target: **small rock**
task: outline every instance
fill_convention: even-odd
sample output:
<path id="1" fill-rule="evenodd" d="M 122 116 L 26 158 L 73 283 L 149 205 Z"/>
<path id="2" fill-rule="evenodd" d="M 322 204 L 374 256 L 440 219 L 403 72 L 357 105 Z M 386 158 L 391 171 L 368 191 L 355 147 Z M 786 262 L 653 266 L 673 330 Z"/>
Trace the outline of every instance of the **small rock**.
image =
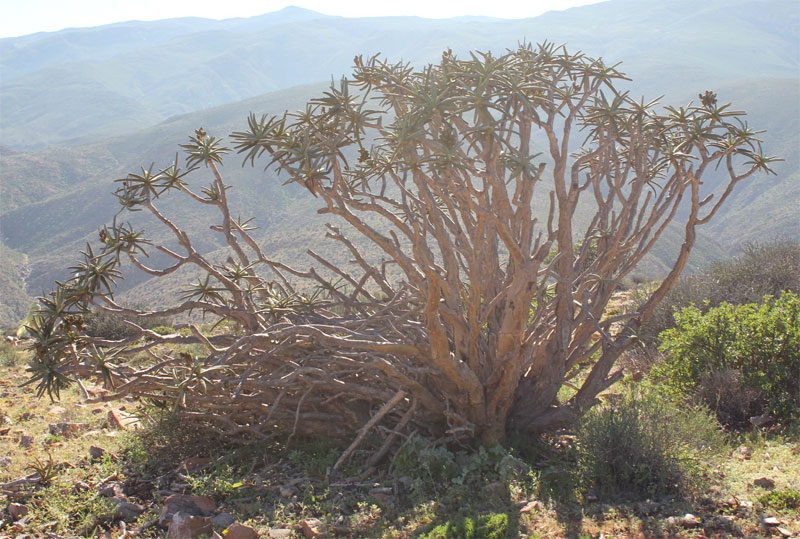
<path id="1" fill-rule="evenodd" d="M 772 516 L 770 517 L 766 517 L 760 520 L 760 524 L 764 525 L 765 526 L 779 526 L 781 523 L 776 517 Z"/>
<path id="2" fill-rule="evenodd" d="M 235 517 L 229 513 L 224 512 L 215 516 L 212 520 L 212 524 L 216 527 L 223 529 L 228 527 L 235 522 Z"/>
<path id="3" fill-rule="evenodd" d="M 185 513 L 177 512 L 172 516 L 167 535 L 167 539 L 198 539 L 202 535 L 210 535 L 213 531 L 211 522 L 211 518 L 184 514 Z"/>
<path id="4" fill-rule="evenodd" d="M 291 529 L 279 528 L 274 528 L 269 530 L 269 535 L 268 533 L 270 539 L 287 539 L 292 537 L 293 533 Z"/>
<path id="5" fill-rule="evenodd" d="M 723 516 L 717 516 L 712 520 L 711 525 L 714 528 L 722 529 L 724 530 L 728 530 L 733 528 L 734 524 L 733 520 L 727 517 Z"/>
<path id="6" fill-rule="evenodd" d="M 10 427 L 6 427 L 4 428 L 0 428 L 0 436 L 5 436 L 10 432 L 11 428 Z"/>
<path id="7" fill-rule="evenodd" d="M 698 527 L 702 525 L 702 519 L 690 513 L 686 513 L 679 521 L 680 525 L 687 528 L 692 527 Z"/>
<path id="8" fill-rule="evenodd" d="M 378 487 L 372 488 L 369 492 L 369 494 L 378 499 L 382 501 L 388 499 L 392 495 L 393 491 L 391 487 Z"/>
<path id="9" fill-rule="evenodd" d="M 223 534 L 226 539 L 258 539 L 258 533 L 252 528 L 238 523 L 234 523 L 227 528 Z"/>
<path id="10" fill-rule="evenodd" d="M 537 500 L 529 501 L 522 506 L 519 511 L 521 513 L 530 513 L 539 509 L 541 503 Z"/>
<path id="11" fill-rule="evenodd" d="M 66 413 L 66 409 L 64 407 L 60 406 L 51 406 L 48 410 L 48 412 L 52 415 L 62 415 L 62 414 Z"/>
<path id="12" fill-rule="evenodd" d="M 194 516 L 209 517 L 215 513 L 217 508 L 215 503 L 209 498 L 204 496 L 195 496 L 179 494 L 175 494 L 167 497 L 164 501 L 164 506 L 159 517 L 158 522 L 160 526 L 166 527 L 176 513 L 182 513 L 189 516 Z M 209 523 L 211 522 L 211 518 L 209 518 Z"/>
<path id="13" fill-rule="evenodd" d="M 28 507 L 24 505 L 15 503 L 10 503 L 7 508 L 8 515 L 9 515 L 12 521 L 18 520 L 27 515 L 29 511 Z"/>
<path id="14" fill-rule="evenodd" d="M 754 416 L 749 418 L 750 423 L 757 428 L 762 428 L 768 426 L 774 422 L 774 419 L 768 414 L 762 414 L 764 415 Z"/>
<path id="15" fill-rule="evenodd" d="M 88 451 L 90 456 L 95 459 L 99 459 L 103 457 L 103 456 L 106 452 L 106 450 L 100 447 L 96 446 L 90 446 L 89 450 Z"/>
<path id="16" fill-rule="evenodd" d="M 61 422 L 63 423 L 49 424 L 49 431 L 51 435 L 58 436 L 62 436 L 66 438 L 72 438 L 78 436 L 83 431 L 88 430 L 88 425 L 83 423 L 71 423 Z"/>
<path id="17" fill-rule="evenodd" d="M 793 537 L 794 535 L 791 531 L 785 528 L 780 527 L 776 527 L 776 531 L 784 537 Z"/>
<path id="18" fill-rule="evenodd" d="M 775 485 L 774 481 L 766 477 L 762 477 L 754 480 L 753 485 L 761 487 L 770 490 L 774 489 Z"/>
<path id="19" fill-rule="evenodd" d="M 142 505 L 130 502 L 121 497 L 115 497 L 110 500 L 116 505 L 115 511 L 116 515 L 120 517 L 124 520 L 135 520 L 145 512 L 146 508 Z"/>
<path id="20" fill-rule="evenodd" d="M 98 495 L 109 498 L 122 497 L 124 494 L 124 485 L 120 482 L 116 481 L 112 481 L 104 484 L 98 490 Z"/>
<path id="21" fill-rule="evenodd" d="M 317 519 L 313 518 L 311 519 L 305 519 L 300 523 L 300 527 L 304 534 L 307 539 L 312 539 L 322 537 L 326 534 L 322 522 Z"/>
<path id="22" fill-rule="evenodd" d="M 89 490 L 90 486 L 86 483 L 82 481 L 77 481 L 72 485 L 72 490 L 74 493 L 85 492 Z"/>
<path id="23" fill-rule="evenodd" d="M 290 498 L 296 491 L 295 487 L 291 485 L 284 485 L 280 486 L 279 491 L 280 495 L 285 498 Z"/>
<path id="24" fill-rule="evenodd" d="M 35 438 L 31 435 L 22 435 L 19 442 L 19 446 L 26 449 L 31 447 Z"/>
<path id="25" fill-rule="evenodd" d="M 739 460 L 750 460 L 752 457 L 752 451 L 749 447 L 745 446 L 741 446 L 735 450 L 734 449 L 733 455 Z"/>

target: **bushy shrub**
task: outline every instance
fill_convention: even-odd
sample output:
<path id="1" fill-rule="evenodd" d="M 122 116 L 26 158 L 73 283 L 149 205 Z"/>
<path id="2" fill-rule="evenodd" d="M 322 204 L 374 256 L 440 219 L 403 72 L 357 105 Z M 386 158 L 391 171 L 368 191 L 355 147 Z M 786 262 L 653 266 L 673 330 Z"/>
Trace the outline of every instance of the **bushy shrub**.
<path id="1" fill-rule="evenodd" d="M 508 515 L 504 513 L 491 513 L 485 515 L 461 517 L 447 522 L 434 528 L 429 532 L 421 535 L 419 539 L 501 539 L 519 536 L 510 524 Z"/>
<path id="2" fill-rule="evenodd" d="M 16 366 L 20 362 L 22 358 L 20 354 L 11 346 L 4 343 L 0 345 L 0 366 L 5 367 L 12 367 Z"/>
<path id="3" fill-rule="evenodd" d="M 93 311 L 88 313 L 84 316 L 85 332 L 88 336 L 111 340 L 119 340 L 134 337 L 139 333 L 137 329 L 130 325 L 125 323 L 125 317 L 103 311 Z M 170 320 L 167 318 L 152 318 L 135 320 L 136 324 L 146 329 L 151 329 L 170 326 Z"/>
<path id="4" fill-rule="evenodd" d="M 537 480 L 529 465 L 501 446 L 486 448 L 482 446 L 473 451 L 452 451 L 441 445 L 434 445 L 427 439 L 414 436 L 406 442 L 394 461 L 394 476 L 410 480 L 408 486 L 413 503 L 434 497 L 446 503 L 454 503 L 461 506 L 477 501 L 476 493 L 482 493 L 481 504 L 505 504 L 511 487 L 527 494 L 534 490 Z M 499 488 L 486 489 L 490 484 Z"/>
<path id="5" fill-rule="evenodd" d="M 751 243 L 742 247 L 739 255 L 731 259 L 714 263 L 705 271 L 697 274 L 682 276 L 655 310 L 652 316 L 640 331 L 640 337 L 653 344 L 661 332 L 674 326 L 673 312 L 695 303 L 702 312 L 726 302 L 735 305 L 760 302 L 765 295 L 779 296 L 785 289 L 800 293 L 800 242 L 787 240 L 763 244 Z"/>
<path id="6" fill-rule="evenodd" d="M 626 389 L 619 399 L 602 406 L 597 406 L 587 413 L 578 429 L 578 459 L 581 484 L 589 491 L 603 499 L 622 500 L 635 500 L 685 492 L 693 483 L 699 471 L 699 463 L 723 443 L 723 434 L 712 414 L 702 407 L 680 406 L 656 388 L 649 385 L 642 385 L 634 389 Z"/>
<path id="7" fill-rule="evenodd" d="M 725 303 L 704 313 L 697 306 L 692 305 L 675 314 L 676 327 L 661 333 L 662 344 L 660 350 L 665 356 L 664 362 L 653 369 L 653 375 L 678 392 L 699 397 L 715 410 L 721 411 L 720 420 L 726 420 L 725 415 L 740 410 L 747 414 L 768 413 L 781 420 L 789 420 L 797 416 L 800 405 L 800 299 L 795 292 L 785 292 L 777 300 L 767 295 L 761 305 L 755 303 L 736 306 Z M 730 383 L 738 382 L 738 386 L 732 388 L 708 383 L 727 374 Z M 744 401 L 741 393 L 757 392 L 757 398 L 747 397 Z M 759 401 L 764 402 L 760 410 L 753 409 L 750 405 Z M 734 418 L 734 427 L 744 419 Z"/>

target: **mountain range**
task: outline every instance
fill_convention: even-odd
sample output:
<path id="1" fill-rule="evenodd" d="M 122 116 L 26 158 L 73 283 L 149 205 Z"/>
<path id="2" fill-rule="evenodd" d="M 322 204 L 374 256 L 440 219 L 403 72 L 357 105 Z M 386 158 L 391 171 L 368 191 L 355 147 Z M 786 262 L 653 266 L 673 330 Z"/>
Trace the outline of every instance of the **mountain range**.
<path id="1" fill-rule="evenodd" d="M 620 66 L 631 78 L 630 92 L 672 104 L 685 104 L 707 89 L 747 113 L 750 126 L 767 130 L 763 137 L 766 150 L 785 159 L 775 166 L 776 176 L 759 176 L 738 189 L 721 214 L 705 228 L 692 267 L 727 255 L 743 242 L 800 237 L 800 163 L 798 159 L 800 114 L 800 11 L 794 1 L 711 0 L 703 3 L 685 1 L 614 0 L 517 21 L 476 17 L 435 20 L 410 17 L 356 18 L 334 17 L 295 7 L 257 17 L 219 21 L 191 18 L 126 23 L 0 39 L 0 307 L 0 324 L 10 324 L 21 318 L 33 297 L 49 289 L 55 279 L 62 279 L 78 252 L 115 213 L 111 181 L 152 162 L 162 167 L 174 158 L 177 147 L 199 126 L 220 137 L 244 127 L 248 112 L 273 113 L 297 109 L 322 92 L 331 79 L 350 72 L 354 56 L 380 53 L 392 60 L 402 60 L 417 66 L 436 61 L 447 48 L 462 56 L 472 50 L 501 52 L 523 41 L 565 43 L 570 51 L 579 50 Z M 233 186 L 231 198 L 243 215 L 255 215 L 262 243 L 292 261 L 324 235 L 313 197 L 297 189 L 281 187 L 279 180 L 257 169 L 241 168 L 233 157 L 224 169 Z M 120 288 L 136 299 L 165 302 L 178 283 L 146 284 L 134 276 Z M 165 208 L 194 233 L 207 230 L 207 217 L 178 200 L 168 200 Z M 674 245 L 666 241 L 641 271 L 657 276 L 667 268 Z M 210 237 L 202 247 L 211 253 L 221 246 Z"/>

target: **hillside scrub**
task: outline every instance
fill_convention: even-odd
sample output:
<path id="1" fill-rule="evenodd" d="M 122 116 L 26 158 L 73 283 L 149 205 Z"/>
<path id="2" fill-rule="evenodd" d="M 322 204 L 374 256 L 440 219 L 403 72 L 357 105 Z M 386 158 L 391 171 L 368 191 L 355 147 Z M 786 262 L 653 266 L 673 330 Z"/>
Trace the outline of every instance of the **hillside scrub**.
<path id="1" fill-rule="evenodd" d="M 367 466 L 374 465 L 411 430 L 441 442 L 501 443 L 509 434 L 530 434 L 574 423 L 622 374 L 614 362 L 637 341 L 637 332 L 677 280 L 694 246 L 697 228 L 710 221 L 738 183 L 759 171 L 768 171 L 773 158 L 763 155 L 755 130 L 710 91 L 685 108 L 636 100 L 613 86 L 626 78 L 614 66 L 546 44 L 536 47 L 525 45 L 500 57 L 476 52 L 464 61 L 445 51 L 440 64 L 417 70 L 376 58 L 356 58 L 355 72 L 298 113 L 249 118 L 247 129 L 230 136 L 247 164 L 263 158 L 289 183 L 298 183 L 319 198 L 321 210 L 348 226 L 328 225 L 328 237 L 352 256 L 354 268 L 341 268 L 309 250 L 319 269 L 299 270 L 269 258 L 250 234 L 250 224 L 230 209 L 220 165 L 229 148 L 200 128 L 185 146 L 186 170 L 177 161 L 162 170 L 146 169 L 118 180 L 119 216 L 101 231 L 99 248 L 87 247 L 71 278 L 42 300 L 29 329 L 35 341 L 31 381 L 53 397 L 75 377 L 102 376 L 114 390 L 109 398 L 131 395 L 155 400 L 230 437 L 326 436 L 353 440 L 331 469 L 335 472 L 363 441 L 374 443 Z M 682 244 L 670 273 L 634 312 L 604 318 L 605 308 L 617 287 L 655 243 L 681 207 L 686 213 Z M 190 265 L 203 271 L 203 277 L 187 288 L 181 304 L 151 312 L 121 307 L 112 297 L 122 258 L 156 278 Z M 189 324 L 190 334 L 160 335 L 141 326 L 140 335 L 115 342 L 85 336 L 83 315 L 89 306 L 138 321 L 193 312 L 228 321 L 209 334 Z M 231 248 L 226 262 L 212 263 L 197 251 L 189 235 L 157 208 L 160 198 L 179 194 L 219 211 L 219 221 L 211 227 Z M 148 211 L 172 239 L 171 247 L 122 220 L 127 211 Z M 701 177 L 715 167 L 727 172 L 728 178 L 717 193 L 703 192 Z M 146 259 L 154 249 L 175 261 L 165 268 L 148 267 Z M 126 358 L 145 352 L 152 362 L 141 368 L 125 366 Z M 558 396 L 563 383 L 580 379 L 575 391 L 562 402 Z M 380 261 L 361 254 L 364 241 L 381 251 Z M 211 178 L 209 186 L 191 186 L 189 176 Z M 591 217 L 581 226 L 576 218 L 579 208 Z M 191 354 L 174 346 L 197 346 Z M 402 277 L 390 280 L 390 267 Z"/>
<path id="2" fill-rule="evenodd" d="M 800 242 L 791 240 L 778 240 L 774 242 L 745 244 L 734 258 L 713 263 L 704 271 L 695 274 L 683 275 L 656 308 L 651 317 L 641 328 L 640 337 L 648 343 L 657 345 L 658 337 L 661 332 L 675 325 L 674 312 L 692 304 L 704 312 L 723 303 L 735 305 L 761 302 L 765 295 L 778 296 L 784 291 L 800 292 Z"/>
<path id="3" fill-rule="evenodd" d="M 766 296 L 761 304 L 754 303 L 735 306 L 725 303 L 710 309 L 705 314 L 697 307 L 693 305 L 675 313 L 676 327 L 661 333 L 662 342 L 660 349 L 665 355 L 665 361 L 654 368 L 653 375 L 674 389 L 686 395 L 694 395 L 715 410 L 721 422 L 730 426 L 748 426 L 749 417 L 767 413 L 780 420 L 787 421 L 797 418 L 800 411 L 800 299 L 796 293 L 787 291 L 778 298 Z"/>

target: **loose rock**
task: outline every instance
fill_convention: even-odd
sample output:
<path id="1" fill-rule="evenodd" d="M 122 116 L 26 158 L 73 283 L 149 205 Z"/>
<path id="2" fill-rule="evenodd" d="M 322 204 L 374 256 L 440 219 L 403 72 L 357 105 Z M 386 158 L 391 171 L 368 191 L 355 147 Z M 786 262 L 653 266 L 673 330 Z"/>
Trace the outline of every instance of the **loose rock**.
<path id="1" fill-rule="evenodd" d="M 90 446 L 89 450 L 88 451 L 91 458 L 98 459 L 103 457 L 103 456 L 106 452 L 106 450 L 100 447 L 96 446 Z"/>
<path id="2" fill-rule="evenodd" d="M 526 503 L 521 507 L 519 511 L 521 514 L 528 513 L 538 510 L 540 506 L 540 502 L 538 500 L 534 500 Z"/>
<path id="3" fill-rule="evenodd" d="M 270 529 L 269 534 L 269 539 L 287 539 L 292 537 L 293 533 L 291 529 L 279 528 L 273 528 L 275 529 Z"/>
<path id="4" fill-rule="evenodd" d="M 771 517 L 766 517 L 760 520 L 760 523 L 765 526 L 776 526 L 780 525 L 781 522 L 775 517 L 773 516 L 769 516 Z"/>
<path id="5" fill-rule="evenodd" d="M 22 435 L 19 442 L 19 446 L 26 449 L 31 447 L 35 438 L 31 435 Z"/>
<path id="6" fill-rule="evenodd" d="M 120 482 L 116 481 L 112 481 L 102 485 L 98 490 L 98 495 L 109 498 L 120 497 L 124 496 L 124 485 Z"/>
<path id="7" fill-rule="evenodd" d="M 211 534 L 213 530 L 211 522 L 211 518 L 189 515 L 177 511 L 172 517 L 167 535 L 167 539 L 198 539 L 202 535 L 207 535 Z"/>
<path id="8" fill-rule="evenodd" d="M 774 489 L 775 485 L 774 481 L 766 477 L 762 477 L 754 480 L 753 485 L 761 487 L 770 490 Z"/>
<path id="9" fill-rule="evenodd" d="M 223 512 L 213 517 L 212 522 L 213 525 L 222 529 L 228 528 L 232 524 L 235 522 L 235 517 L 229 513 Z"/>
<path id="10" fill-rule="evenodd" d="M 322 537 L 325 535 L 324 527 L 321 521 L 317 519 L 305 519 L 300 523 L 300 527 L 304 534 L 307 539 L 312 539 Z"/>
<path id="11" fill-rule="evenodd" d="M 702 519 L 690 513 L 686 513 L 678 522 L 681 526 L 688 528 L 693 527 L 698 527 L 702 525 Z"/>
<path id="12" fill-rule="evenodd" d="M 24 505 L 15 503 L 10 503 L 7 508 L 8 514 L 12 521 L 18 520 L 27 515 L 29 511 L 28 507 Z"/>
<path id="13" fill-rule="evenodd" d="M 65 438 L 72 438 L 78 436 L 83 431 L 88 430 L 88 425 L 84 423 L 72 423 L 60 422 L 62 423 L 49 424 L 49 431 L 51 435 L 58 436 L 62 436 Z"/>
<path id="14" fill-rule="evenodd" d="M 226 539 L 258 539 L 258 533 L 252 528 L 238 523 L 234 523 L 227 528 L 223 534 Z"/>
<path id="15" fill-rule="evenodd" d="M 146 508 L 142 505 L 130 502 L 121 497 L 116 497 L 111 500 L 116 506 L 115 511 L 116 515 L 120 517 L 124 520 L 135 520 L 145 512 Z"/>
<path id="16" fill-rule="evenodd" d="M 159 517 L 158 522 L 160 526 L 166 527 L 173 518 L 174 514 L 181 513 L 188 516 L 210 517 L 216 512 L 217 506 L 210 498 L 203 496 L 195 496 L 176 494 L 167 497 L 164 501 L 164 506 Z M 209 518 L 209 523 L 211 522 L 211 518 Z"/>

